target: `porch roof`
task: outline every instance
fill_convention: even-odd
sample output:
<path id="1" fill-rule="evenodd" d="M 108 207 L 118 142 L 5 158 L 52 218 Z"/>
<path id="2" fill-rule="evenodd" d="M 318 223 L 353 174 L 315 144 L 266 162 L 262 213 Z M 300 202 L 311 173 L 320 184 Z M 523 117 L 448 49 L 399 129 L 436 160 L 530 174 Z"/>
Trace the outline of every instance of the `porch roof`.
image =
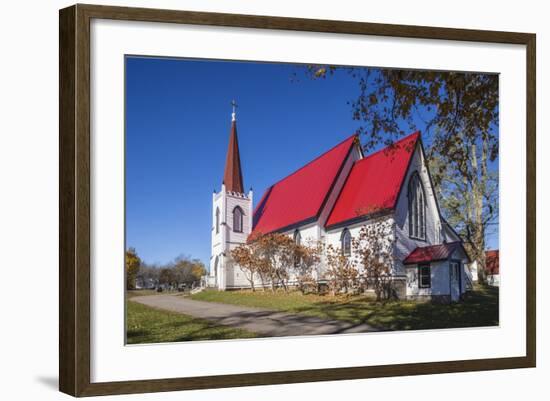
<path id="1" fill-rule="evenodd" d="M 422 247 L 418 247 L 407 256 L 402 262 L 406 265 L 424 263 L 449 259 L 457 249 L 461 249 L 467 255 L 461 241 L 454 242 Z"/>

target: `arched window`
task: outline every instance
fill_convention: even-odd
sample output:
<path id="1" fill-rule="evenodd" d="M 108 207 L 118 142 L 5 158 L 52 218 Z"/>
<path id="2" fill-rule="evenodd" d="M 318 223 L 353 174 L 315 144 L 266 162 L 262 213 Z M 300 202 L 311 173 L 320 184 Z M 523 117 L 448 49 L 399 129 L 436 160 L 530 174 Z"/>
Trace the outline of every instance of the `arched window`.
<path id="1" fill-rule="evenodd" d="M 408 190 L 409 212 L 409 236 L 412 238 L 420 239 L 424 240 L 426 235 L 425 211 L 426 207 L 425 196 L 424 190 L 417 171 L 411 177 L 409 181 Z"/>
<path id="2" fill-rule="evenodd" d="M 351 254 L 351 234 L 350 232 L 347 228 L 343 230 L 341 237 L 341 246 L 342 254 L 345 256 L 350 256 Z"/>
<path id="3" fill-rule="evenodd" d="M 233 231 L 235 232 L 239 232 L 239 233 L 243 232 L 243 216 L 244 214 L 242 210 L 239 206 L 236 206 L 233 211 Z"/>
<path id="4" fill-rule="evenodd" d="M 219 208 L 216 208 L 215 219 L 215 226 L 216 234 L 219 233 L 220 219 L 220 212 Z"/>
<path id="5" fill-rule="evenodd" d="M 301 244 L 301 235 L 299 231 L 300 230 L 295 230 L 294 235 L 294 241 L 297 246 L 300 246 Z M 297 253 L 294 258 L 294 266 L 297 267 L 300 265 L 301 259 Z"/>

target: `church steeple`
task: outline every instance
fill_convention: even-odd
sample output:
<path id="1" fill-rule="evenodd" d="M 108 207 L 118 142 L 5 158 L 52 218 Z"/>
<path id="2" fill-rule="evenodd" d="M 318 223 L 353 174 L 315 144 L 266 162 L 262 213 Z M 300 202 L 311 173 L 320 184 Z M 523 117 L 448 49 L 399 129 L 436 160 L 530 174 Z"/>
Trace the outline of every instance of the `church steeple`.
<path id="1" fill-rule="evenodd" d="M 239 269 L 230 256 L 235 244 L 245 244 L 252 230 L 253 222 L 253 192 L 251 188 L 245 195 L 241 166 L 236 123 L 236 104 L 233 100 L 232 120 L 226 159 L 224 175 L 221 191 L 212 193 L 212 213 L 210 274 L 208 278 L 208 285 L 223 290 L 227 288 L 239 288 L 248 284 L 244 276 L 236 273 Z"/>
<path id="2" fill-rule="evenodd" d="M 223 184 L 224 183 L 227 191 L 240 193 L 244 193 L 244 188 L 241 167 L 236 124 L 236 110 L 235 112 L 236 105 L 235 101 L 232 101 L 233 110 L 232 115 L 231 129 L 225 167 Z"/>

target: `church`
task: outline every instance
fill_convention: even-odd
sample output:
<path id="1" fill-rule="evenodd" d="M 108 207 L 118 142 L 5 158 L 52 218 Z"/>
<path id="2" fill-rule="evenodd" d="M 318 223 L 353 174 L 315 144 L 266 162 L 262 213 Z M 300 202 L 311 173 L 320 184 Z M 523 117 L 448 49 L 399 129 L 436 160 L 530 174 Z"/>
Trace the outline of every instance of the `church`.
<path id="1" fill-rule="evenodd" d="M 360 228 L 373 222 L 389 224 L 393 238 L 393 263 L 391 273 L 398 297 L 404 299 L 427 299 L 458 302 L 468 286 L 466 268 L 469 259 L 460 237 L 442 216 L 430 175 L 420 133 L 415 132 L 378 151 L 365 155 L 357 135 L 352 135 L 268 188 L 254 207 L 252 190 L 245 192 L 240 159 L 236 117 L 233 109 L 229 141 L 221 190 L 213 195 L 210 273 L 206 278 L 206 285 L 222 290 L 249 288 L 249 284 L 240 268 L 231 260 L 230 251 L 245 242 L 250 234 L 278 232 L 289 235 L 296 241 L 303 244 L 318 242 L 338 248 L 346 256 L 352 257 L 352 238 L 358 236 Z M 321 278 L 323 269 L 322 262 L 318 269 Z"/>

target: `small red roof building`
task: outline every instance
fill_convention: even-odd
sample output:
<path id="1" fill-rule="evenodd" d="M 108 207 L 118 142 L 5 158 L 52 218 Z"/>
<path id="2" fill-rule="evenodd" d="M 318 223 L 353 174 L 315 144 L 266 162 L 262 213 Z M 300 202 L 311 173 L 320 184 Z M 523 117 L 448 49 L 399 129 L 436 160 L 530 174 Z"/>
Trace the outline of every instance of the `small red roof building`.
<path id="1" fill-rule="evenodd" d="M 486 251 L 486 266 L 485 270 L 487 275 L 498 275 L 499 273 L 499 250 L 488 250 L 490 251 Z"/>

